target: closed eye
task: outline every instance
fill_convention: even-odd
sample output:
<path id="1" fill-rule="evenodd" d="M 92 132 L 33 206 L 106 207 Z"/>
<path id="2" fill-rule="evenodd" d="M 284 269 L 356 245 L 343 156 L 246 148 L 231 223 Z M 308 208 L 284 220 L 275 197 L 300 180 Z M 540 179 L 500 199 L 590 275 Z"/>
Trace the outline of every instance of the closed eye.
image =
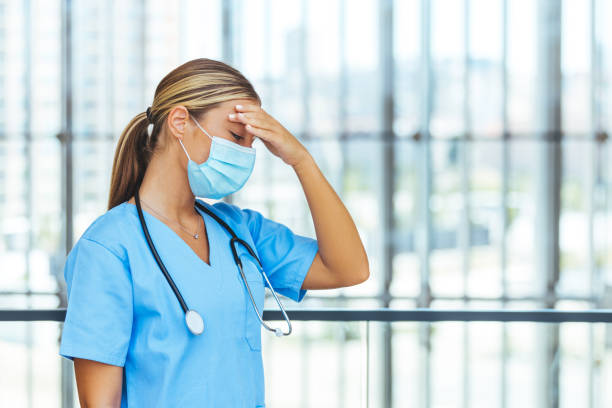
<path id="1" fill-rule="evenodd" d="M 243 137 L 238 135 L 233 132 L 230 131 L 230 132 L 234 138 L 238 140 L 242 140 L 243 138 Z"/>

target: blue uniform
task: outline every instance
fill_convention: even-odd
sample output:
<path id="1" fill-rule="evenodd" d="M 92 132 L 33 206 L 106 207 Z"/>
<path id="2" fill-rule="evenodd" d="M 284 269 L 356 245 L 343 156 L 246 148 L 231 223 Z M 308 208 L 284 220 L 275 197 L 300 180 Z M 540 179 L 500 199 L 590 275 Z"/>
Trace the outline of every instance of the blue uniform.
<path id="1" fill-rule="evenodd" d="M 261 326 L 231 252 L 229 233 L 204 211 L 196 210 L 203 216 L 210 247 L 210 264 L 205 262 L 167 225 L 143 209 L 149 232 L 160 256 L 188 306 L 200 313 L 204 321 L 204 333 L 195 336 L 186 327 L 183 310 L 148 247 L 134 204 L 124 202 L 98 217 L 85 231 L 67 256 L 63 274 L 67 283 L 68 305 L 58 354 L 69 359 L 77 357 L 125 367 L 121 407 L 265 407 L 264 375 L 261 348 Z M 317 240 L 294 233 L 286 226 L 266 218 L 256 211 L 219 201 L 212 205 L 197 199 L 227 223 L 239 237 L 249 243 L 260 259 L 274 290 L 299 303 L 307 292 L 300 287 L 318 250 Z M 235 245 L 242 259 L 244 272 L 260 312 L 263 312 L 265 280 L 259 271 L 257 262 L 242 245 Z M 286 330 L 285 320 L 272 322 L 273 326 L 281 325 Z"/>

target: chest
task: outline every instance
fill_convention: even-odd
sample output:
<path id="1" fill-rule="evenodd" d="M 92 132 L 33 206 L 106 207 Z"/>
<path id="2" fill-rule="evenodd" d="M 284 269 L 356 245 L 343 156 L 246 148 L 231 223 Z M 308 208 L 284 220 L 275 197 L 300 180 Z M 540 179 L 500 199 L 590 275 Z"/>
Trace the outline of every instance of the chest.
<path id="1" fill-rule="evenodd" d="M 230 236 L 208 219 L 205 234 L 196 239 L 175 234 L 165 225 L 153 223 L 149 226 L 150 234 L 155 247 L 173 283 L 189 309 L 196 310 L 203 318 L 205 325 L 204 332 L 196 341 L 213 344 L 220 344 L 224 341 L 236 341 L 255 349 L 259 347 L 259 322 L 240 271 L 235 262 L 230 243 Z M 188 344 L 191 335 L 185 325 L 185 314 L 175 293 L 156 261 L 143 237 L 142 242 L 134 248 L 130 256 L 134 293 L 134 321 L 137 331 L 143 331 L 148 338 L 164 339 L 175 344 Z M 263 280 L 255 263 L 250 257 L 247 250 L 238 244 L 235 249 L 243 262 L 243 272 L 259 311 L 263 314 L 264 292 Z M 249 237 L 242 233 L 241 238 L 250 241 Z"/>
<path id="2" fill-rule="evenodd" d="M 180 239 L 182 239 L 185 244 L 200 260 L 206 264 L 211 265 L 210 258 L 210 241 L 208 237 L 208 232 L 206 228 L 198 233 L 198 238 L 194 238 L 194 236 L 177 229 L 173 228 L 174 231 Z"/>

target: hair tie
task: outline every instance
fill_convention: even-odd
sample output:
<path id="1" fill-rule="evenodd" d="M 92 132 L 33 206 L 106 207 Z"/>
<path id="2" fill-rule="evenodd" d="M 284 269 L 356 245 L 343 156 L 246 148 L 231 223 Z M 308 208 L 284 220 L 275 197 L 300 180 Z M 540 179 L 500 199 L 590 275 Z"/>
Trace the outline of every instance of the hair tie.
<path id="1" fill-rule="evenodd" d="M 151 107 L 149 106 L 146 110 L 146 117 L 149 123 L 153 123 L 151 111 Z"/>

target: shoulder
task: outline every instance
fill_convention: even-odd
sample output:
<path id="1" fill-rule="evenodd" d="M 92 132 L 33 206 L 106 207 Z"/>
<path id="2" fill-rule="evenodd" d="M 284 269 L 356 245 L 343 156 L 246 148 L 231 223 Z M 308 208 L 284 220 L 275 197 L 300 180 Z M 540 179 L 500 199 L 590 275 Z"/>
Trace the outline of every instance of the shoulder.
<path id="1" fill-rule="evenodd" d="M 242 208 L 234 204 L 229 203 L 222 201 L 218 201 L 212 204 L 204 202 L 204 201 L 198 198 L 196 200 L 206 206 L 207 208 L 212 209 L 213 212 L 221 217 L 226 221 L 231 222 L 235 224 L 241 224 L 247 222 L 249 217 L 258 212 L 249 208 Z"/>
<path id="2" fill-rule="evenodd" d="M 93 242 L 106 249 L 122 260 L 127 260 L 126 247 L 122 241 L 125 237 L 131 236 L 127 228 L 131 224 L 133 217 L 128 207 L 130 203 L 123 203 L 116 206 L 95 218 L 85 230 L 79 239 L 75 244 L 75 247 L 84 241 L 89 242 Z"/>
<path id="3" fill-rule="evenodd" d="M 248 228 L 252 233 L 257 227 L 264 216 L 256 210 L 249 208 L 242 208 L 234 204 L 228 203 L 223 201 L 219 201 L 212 204 L 207 203 L 198 198 L 196 200 L 212 211 L 232 227 L 243 227 Z"/>
<path id="4" fill-rule="evenodd" d="M 217 215 L 221 217 L 226 221 L 230 221 L 233 223 L 241 223 L 243 218 L 242 209 L 236 205 L 232 204 L 222 201 L 218 201 L 212 204 L 206 202 L 199 198 L 196 198 L 196 200 L 207 208 L 213 211 Z"/>

